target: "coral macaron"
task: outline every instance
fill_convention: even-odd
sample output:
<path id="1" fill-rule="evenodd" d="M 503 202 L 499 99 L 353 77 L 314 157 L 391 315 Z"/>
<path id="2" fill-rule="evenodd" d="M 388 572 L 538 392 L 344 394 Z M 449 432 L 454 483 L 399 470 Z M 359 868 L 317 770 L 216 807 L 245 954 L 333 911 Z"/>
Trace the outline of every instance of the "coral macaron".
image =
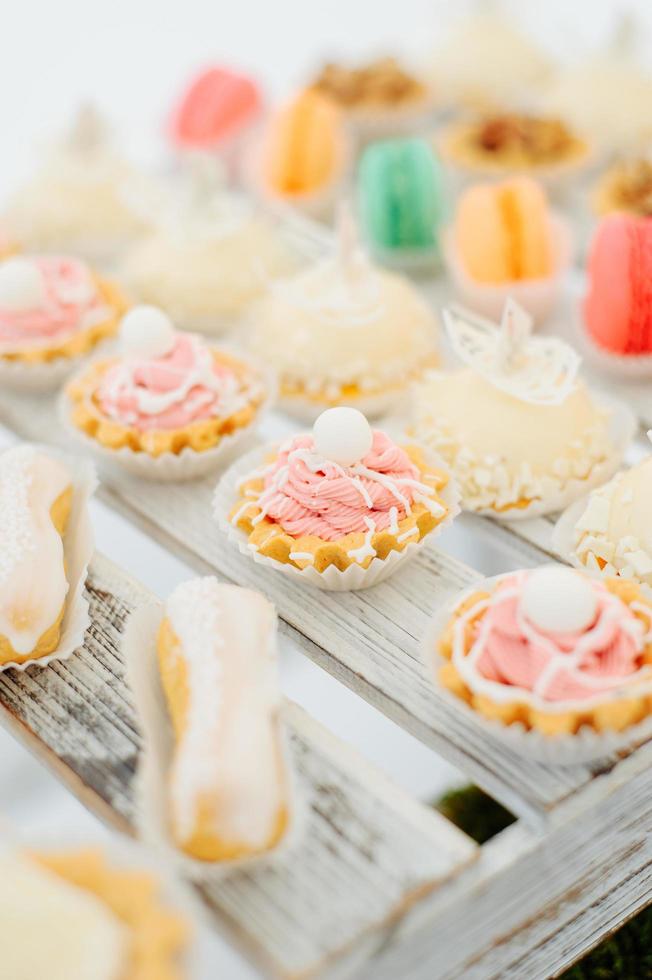
<path id="1" fill-rule="evenodd" d="M 652 354 L 652 220 L 619 213 L 605 217 L 599 225 L 593 240 L 587 266 L 589 287 L 583 306 L 584 321 L 588 334 L 597 346 L 608 352 L 628 356 Z"/>

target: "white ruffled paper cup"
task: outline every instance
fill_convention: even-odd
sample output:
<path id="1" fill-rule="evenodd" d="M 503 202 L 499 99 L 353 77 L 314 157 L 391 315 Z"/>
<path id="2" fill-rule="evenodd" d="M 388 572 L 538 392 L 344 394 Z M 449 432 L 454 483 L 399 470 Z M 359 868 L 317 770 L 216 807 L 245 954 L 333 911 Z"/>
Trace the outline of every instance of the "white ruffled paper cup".
<path id="1" fill-rule="evenodd" d="M 589 477 L 569 480 L 562 490 L 541 500 L 536 500 L 526 507 L 520 508 L 514 507 L 506 511 L 498 512 L 491 508 L 477 509 L 474 513 L 508 523 L 557 513 L 563 510 L 590 491 L 608 482 L 621 466 L 625 452 L 638 431 L 638 421 L 631 411 L 623 402 L 601 394 L 594 396 L 595 402 L 611 411 L 610 432 L 614 448 L 613 456 L 594 466 Z"/>
<path id="2" fill-rule="evenodd" d="M 343 571 L 331 564 L 322 573 L 309 565 L 302 569 L 288 563 L 280 562 L 262 554 L 249 543 L 247 535 L 230 521 L 229 515 L 238 499 L 238 487 L 242 480 L 262 465 L 266 457 L 278 449 L 278 443 L 259 447 L 242 457 L 230 467 L 218 482 L 213 499 L 213 512 L 218 525 L 227 538 L 242 554 L 250 557 L 258 564 L 285 574 L 298 582 L 329 591 L 355 591 L 373 587 L 388 578 L 407 562 L 411 560 L 444 529 L 449 526 L 460 511 L 457 485 L 451 475 L 449 482 L 440 494 L 448 510 L 446 517 L 431 531 L 419 541 L 410 543 L 401 551 L 392 550 L 385 559 L 374 557 L 368 567 L 353 563 Z M 431 453 L 427 453 L 427 463 L 448 471 L 446 464 Z"/>
<path id="3" fill-rule="evenodd" d="M 83 645 L 86 631 L 90 625 L 89 607 L 84 592 L 89 565 L 95 550 L 94 538 L 88 505 L 90 499 L 98 484 L 94 466 L 90 463 L 48 446 L 32 444 L 35 450 L 60 461 L 71 475 L 73 487 L 73 496 L 70 516 L 63 538 L 63 546 L 66 575 L 69 587 L 65 602 L 65 610 L 61 625 L 59 642 L 56 650 L 43 657 L 34 657 L 22 663 L 8 662 L 0 665 L 0 672 L 11 668 L 21 671 L 33 666 L 43 667 L 54 661 L 67 659 Z"/>
<path id="4" fill-rule="evenodd" d="M 546 319 L 559 300 L 564 282 L 572 261 L 574 249 L 574 235 L 570 224 L 560 213 L 554 212 L 551 219 L 554 245 L 554 270 L 549 276 L 537 279 L 527 279 L 498 284 L 483 283 L 472 278 L 463 265 L 452 226 L 445 229 L 442 235 L 442 249 L 445 265 L 459 297 L 469 308 L 494 321 L 500 321 L 506 301 L 511 298 L 530 313 L 536 323 L 540 323 Z"/>
<path id="5" fill-rule="evenodd" d="M 265 391 L 265 397 L 259 406 L 250 424 L 223 436 L 215 447 L 200 452 L 187 447 L 178 453 L 167 452 L 155 457 L 143 451 L 137 451 L 125 446 L 116 450 L 109 449 L 75 426 L 71 417 L 72 404 L 65 391 L 61 393 L 58 403 L 59 417 L 68 435 L 93 456 L 102 467 L 110 469 L 119 468 L 141 478 L 159 482 L 184 482 L 202 478 L 230 464 L 237 455 L 249 449 L 256 440 L 256 429 L 275 398 L 276 386 L 274 377 L 249 359 L 238 353 L 238 358 L 249 365 L 260 378 Z"/>
<path id="6" fill-rule="evenodd" d="M 166 815 L 169 811 L 169 777 L 174 746 L 173 730 L 160 678 L 157 656 L 157 635 L 165 613 L 162 604 L 151 604 L 137 608 L 129 618 L 122 638 L 121 649 L 128 681 L 134 701 L 143 742 L 139 758 L 136 785 L 136 821 L 141 839 L 167 866 L 195 881 L 211 881 L 237 868 L 252 866 L 262 867 L 273 863 L 297 844 L 305 817 L 303 805 L 289 763 L 285 766 L 290 776 L 291 808 L 290 824 L 283 838 L 274 849 L 266 853 L 232 861 L 208 862 L 193 858 L 182 851 L 173 839 Z M 284 732 L 283 748 L 287 764 L 289 757 L 289 746 Z"/>
<path id="7" fill-rule="evenodd" d="M 431 620 L 421 643 L 422 659 L 440 696 L 470 721 L 483 727 L 489 737 L 501 742 L 518 754 L 551 767 L 566 767 L 604 760 L 620 752 L 630 750 L 652 737 L 652 714 L 640 722 L 620 732 L 599 732 L 587 724 L 573 735 L 546 735 L 534 729 L 528 729 L 521 723 L 506 724 L 486 718 L 440 683 L 438 675 L 440 667 L 449 662 L 439 653 L 438 642 L 458 605 L 475 592 L 480 591 L 492 592 L 506 574 L 481 580 L 438 609 Z M 586 707 L 586 702 L 559 702 L 555 706 L 547 705 L 546 710 L 562 712 L 575 707 Z M 650 681 L 637 686 L 636 694 L 652 692 L 652 674 Z M 515 701 L 527 700 L 530 693 L 513 687 Z M 622 697 L 631 697 L 634 692 L 633 688 L 623 690 Z"/>
<path id="8" fill-rule="evenodd" d="M 62 386 L 64 382 L 86 362 L 91 354 L 71 358 L 60 357 L 50 362 L 42 363 L 30 363 L 23 361 L 12 361 L 0 358 L 0 389 L 6 388 L 16 391 L 36 394 L 40 393 L 47 394 L 54 392 Z M 93 356 L 98 352 L 99 348 L 93 350 Z M 107 348 L 103 346 L 101 351 L 105 353 Z"/>

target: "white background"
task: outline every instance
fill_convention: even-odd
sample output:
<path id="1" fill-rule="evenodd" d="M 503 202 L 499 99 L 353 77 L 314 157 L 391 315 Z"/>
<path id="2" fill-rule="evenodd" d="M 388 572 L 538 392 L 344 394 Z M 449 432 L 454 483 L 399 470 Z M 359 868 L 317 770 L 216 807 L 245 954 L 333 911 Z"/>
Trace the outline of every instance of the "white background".
<path id="1" fill-rule="evenodd" d="M 172 3 L 155 0 L 106 0 L 100 3 L 83 0 L 21 0 L 4 6 L 0 38 L 0 196 L 4 196 L 34 164 L 39 142 L 63 126 L 80 100 L 95 100 L 120 128 L 130 148 L 142 159 L 155 160 L 162 151 L 163 120 L 175 94 L 197 67 L 214 60 L 251 70 L 260 78 L 272 99 L 289 92 L 325 57 L 399 52 L 424 60 L 444 36 L 446 25 L 470 4 L 416 0 L 383 3 L 378 0 L 239 0 L 235 3 L 200 0 Z M 438 758 L 286 646 L 283 651 L 283 684 L 286 692 L 408 788 L 425 799 L 433 798 L 443 786 L 460 778 Z M 38 839 L 40 832 L 84 841 L 104 835 L 103 829 L 24 751 L 0 730 L 0 815 Z M 652 5 L 644 3 L 619 4 L 605 0 L 550 1 L 504 4 L 548 47 L 566 58 L 590 50 L 606 38 L 619 9 L 638 9 L 652 37 Z M 162 596 L 191 572 L 98 503 L 93 513 L 99 547 Z M 256 976 L 224 943 L 217 939 L 205 941 L 206 963 L 202 976 L 238 980 Z M 495 553 L 475 551 L 475 564 L 489 574 L 497 571 Z M 444 546 L 467 559 L 468 543 L 453 529 Z M 650 51 L 648 39 L 642 37 L 641 51 Z"/>

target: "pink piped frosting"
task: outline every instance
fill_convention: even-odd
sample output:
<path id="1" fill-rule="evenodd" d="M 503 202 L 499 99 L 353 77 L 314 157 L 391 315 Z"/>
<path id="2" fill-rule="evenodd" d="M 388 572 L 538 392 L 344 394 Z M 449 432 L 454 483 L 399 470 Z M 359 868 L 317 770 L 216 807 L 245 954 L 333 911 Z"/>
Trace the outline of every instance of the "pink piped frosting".
<path id="1" fill-rule="evenodd" d="M 264 489 L 258 500 L 264 515 L 280 524 L 290 535 L 297 537 L 314 535 L 330 542 L 353 532 L 381 531 L 388 528 L 406 516 L 417 499 L 433 493 L 432 488 L 421 482 L 419 470 L 412 462 L 406 452 L 381 431 L 374 430 L 371 451 L 356 465 L 344 467 L 316 454 L 312 435 L 298 436 L 282 446 L 277 457 L 265 472 Z"/>
<path id="2" fill-rule="evenodd" d="M 191 423 L 235 413 L 247 404 L 247 392 L 238 376 L 224 363 L 218 362 L 210 349 L 196 335 L 177 333 L 171 350 L 162 356 L 150 358 L 124 358 L 108 369 L 96 394 L 96 399 L 102 412 L 111 419 L 141 431 L 156 429 L 167 430 L 182 428 Z"/>
<path id="3" fill-rule="evenodd" d="M 88 328 L 104 319 L 108 312 L 94 280 L 90 268 L 83 262 L 73 258 L 44 256 L 31 259 L 42 275 L 44 298 L 39 305 L 31 309 L 17 310 L 0 308 L 0 350 L 6 351 L 48 346 L 61 342 L 79 330 Z"/>
<path id="4" fill-rule="evenodd" d="M 595 620 L 585 630 L 569 633 L 557 633 L 540 629 L 526 618 L 520 606 L 519 598 L 526 572 L 504 578 L 494 593 L 486 613 L 478 622 L 476 640 L 470 654 L 478 674 L 487 680 L 524 689 L 549 702 L 582 700 L 619 687 L 641 668 L 642 636 L 641 624 L 627 605 L 598 581 L 590 582 L 598 598 Z"/>

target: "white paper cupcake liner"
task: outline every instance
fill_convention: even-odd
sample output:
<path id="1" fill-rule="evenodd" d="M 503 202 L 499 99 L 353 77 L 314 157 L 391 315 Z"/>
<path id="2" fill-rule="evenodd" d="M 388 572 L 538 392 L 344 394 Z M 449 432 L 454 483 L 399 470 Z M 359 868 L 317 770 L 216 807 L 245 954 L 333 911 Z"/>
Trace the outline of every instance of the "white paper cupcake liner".
<path id="1" fill-rule="evenodd" d="M 195 859 L 181 851 L 172 838 L 166 815 L 168 811 L 168 781 L 174 745 L 172 727 L 158 669 L 157 652 L 157 635 L 164 613 L 163 606 L 153 604 L 140 607 L 131 614 L 122 637 L 121 650 L 126 669 L 126 675 L 136 707 L 143 743 L 139 759 L 136 783 L 136 821 L 141 839 L 169 867 L 195 881 L 209 881 L 223 876 L 236 868 L 255 866 L 260 867 L 272 864 L 297 844 L 305 817 L 304 807 L 289 765 L 287 740 L 283 734 L 287 770 L 290 775 L 291 811 L 290 824 L 282 840 L 273 850 L 266 853 L 232 861 L 208 862 Z"/>
<path id="2" fill-rule="evenodd" d="M 570 267 L 574 250 L 574 235 L 570 224 L 559 212 L 553 212 L 551 218 L 555 255 L 552 275 L 538 279 L 529 279 L 501 284 L 489 284 L 476 281 L 467 272 L 462 263 L 452 227 L 446 228 L 442 234 L 442 248 L 445 265 L 459 296 L 470 308 L 496 322 L 500 321 L 505 303 L 510 297 L 529 312 L 538 324 L 548 316 L 560 297 L 565 277 Z"/>
<path id="3" fill-rule="evenodd" d="M 588 362 L 605 374 L 633 381 L 652 378 L 652 354 L 646 355 L 624 355 L 611 352 L 597 345 L 592 339 L 586 327 L 582 310 L 582 300 L 574 304 L 573 321 L 573 342 Z M 649 399 L 652 406 L 652 392 Z"/>
<path id="4" fill-rule="evenodd" d="M 89 355 L 70 358 L 61 357 L 47 363 L 28 363 L 20 361 L 10 361 L 0 357 L 0 389 L 4 388 L 33 393 L 50 393 L 59 388 L 71 374 L 80 368 Z"/>
<path id="5" fill-rule="evenodd" d="M 436 100 L 432 94 L 428 93 L 421 98 L 391 107 L 362 107 L 345 110 L 346 125 L 352 135 L 358 150 L 373 141 L 428 133 L 434 123 L 438 110 Z"/>
<path id="6" fill-rule="evenodd" d="M 186 447 L 179 453 L 166 452 L 157 457 L 126 447 L 115 450 L 110 449 L 76 427 L 71 420 L 71 403 L 65 392 L 61 393 L 58 402 L 58 411 L 61 422 L 69 436 L 91 453 L 103 467 L 113 468 L 118 467 L 139 477 L 159 482 L 183 482 L 201 478 L 227 465 L 240 453 L 248 449 L 255 440 L 255 429 L 275 399 L 276 385 L 272 374 L 261 368 L 249 357 L 237 352 L 238 359 L 246 363 L 259 375 L 266 392 L 266 397 L 257 410 L 250 424 L 222 437 L 216 447 L 200 452 Z M 231 353 L 227 346 L 220 348 Z"/>
<path id="7" fill-rule="evenodd" d="M 88 602 L 83 594 L 89 565 L 95 550 L 93 533 L 88 506 L 89 500 L 98 484 L 95 469 L 91 463 L 47 446 L 32 444 L 36 450 L 61 462 L 70 473 L 73 485 L 73 500 L 68 524 L 63 538 L 64 558 L 69 587 L 65 602 L 65 610 L 61 625 L 59 642 L 56 650 L 46 656 L 32 658 L 23 663 L 8 662 L 0 665 L 0 672 L 10 668 L 22 671 L 32 666 L 43 667 L 54 661 L 67 659 L 83 645 L 86 631 L 90 625 Z"/>
<path id="8" fill-rule="evenodd" d="M 611 436 L 614 446 L 614 453 L 610 458 L 594 466 L 589 476 L 568 481 L 563 490 L 542 500 L 533 501 L 529 506 L 522 508 L 515 507 L 508 511 L 498 512 L 493 508 L 474 509 L 473 512 L 504 522 L 518 521 L 556 513 L 564 509 L 579 498 L 583 497 L 588 491 L 604 484 L 615 474 L 621 465 L 625 451 L 638 431 L 638 423 L 633 412 L 622 402 L 599 393 L 593 395 L 595 403 L 611 411 Z"/>
<path id="9" fill-rule="evenodd" d="M 263 555 L 250 545 L 246 534 L 230 522 L 229 515 L 238 499 L 238 484 L 246 475 L 259 468 L 267 456 L 278 448 L 277 443 L 258 448 L 242 457 L 227 470 L 218 483 L 213 500 L 213 514 L 220 528 L 232 544 L 237 547 L 241 554 L 249 556 L 258 564 L 275 570 L 291 577 L 298 582 L 329 591 L 351 591 L 369 588 L 383 581 L 416 556 L 424 546 L 450 525 L 459 512 L 459 494 L 453 476 L 440 494 L 448 510 L 448 514 L 436 527 L 417 542 L 411 542 L 401 551 L 392 550 L 385 559 L 374 557 L 366 569 L 355 562 L 343 571 L 331 564 L 321 573 L 311 566 L 300 569 L 292 564 L 281 562 Z M 426 457 L 429 464 L 449 471 L 442 460 L 428 452 Z"/>
<path id="10" fill-rule="evenodd" d="M 439 668 L 448 661 L 439 654 L 437 644 L 459 603 L 477 591 L 493 591 L 498 582 L 507 576 L 499 575 L 479 581 L 439 608 L 431 620 L 421 644 L 422 659 L 440 696 L 468 719 L 486 730 L 487 734 L 521 755 L 552 767 L 565 767 L 603 760 L 617 753 L 631 749 L 652 737 L 652 715 L 622 731 L 601 733 L 589 726 L 584 726 L 574 735 L 546 735 L 536 730 L 529 730 L 521 723 L 504 724 L 486 718 L 442 685 L 438 677 Z M 652 679 L 644 685 L 637 685 L 636 693 L 652 692 Z M 557 703 L 557 711 L 565 710 L 570 706 L 581 706 L 581 702 Z M 622 696 L 627 697 L 628 693 L 624 691 Z"/>

